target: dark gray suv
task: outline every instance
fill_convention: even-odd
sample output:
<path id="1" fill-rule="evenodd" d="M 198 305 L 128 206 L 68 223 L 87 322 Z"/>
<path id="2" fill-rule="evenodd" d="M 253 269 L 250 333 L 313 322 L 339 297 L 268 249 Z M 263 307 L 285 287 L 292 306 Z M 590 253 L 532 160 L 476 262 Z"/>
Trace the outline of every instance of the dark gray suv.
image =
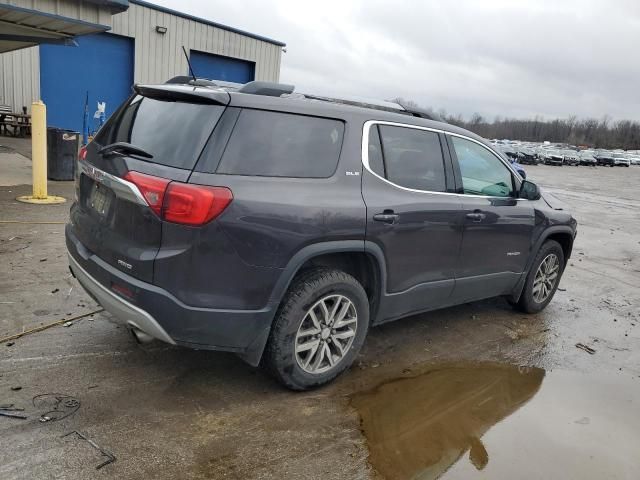
<path id="1" fill-rule="evenodd" d="M 465 130 L 429 118 L 428 114 L 389 103 L 369 104 L 295 94 L 292 87 L 254 82 L 238 87 L 186 81 L 134 88 L 134 94 L 118 109 L 80 156 L 76 191 L 66 235 L 71 271 L 91 296 L 118 320 L 127 324 L 140 342 L 154 338 L 187 347 L 235 352 L 252 365 L 264 364 L 280 382 L 293 389 L 306 389 L 326 383 L 348 368 L 361 348 L 369 327 L 413 314 L 500 295 L 525 312 L 540 312 L 552 299 L 571 253 L 577 222 L 558 203 L 520 176 L 485 140 Z"/>

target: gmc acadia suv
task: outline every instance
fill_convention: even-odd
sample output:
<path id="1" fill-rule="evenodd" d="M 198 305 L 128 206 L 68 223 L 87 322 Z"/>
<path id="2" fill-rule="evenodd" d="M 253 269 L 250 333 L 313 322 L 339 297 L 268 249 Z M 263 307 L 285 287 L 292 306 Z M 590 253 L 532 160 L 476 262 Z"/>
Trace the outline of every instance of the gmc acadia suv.
<path id="1" fill-rule="evenodd" d="M 154 338 L 187 347 L 235 352 L 253 366 L 263 365 L 288 388 L 301 390 L 327 383 L 351 365 L 362 346 L 369 327 L 417 313 L 501 295 L 524 312 L 539 312 L 551 301 L 568 260 L 576 232 L 576 221 L 552 197 L 542 196 L 536 184 L 523 180 L 506 160 L 483 139 L 463 129 L 428 119 L 425 113 L 384 102 L 369 104 L 292 93 L 294 87 L 256 82 L 235 86 L 182 78 L 162 85 L 135 85 L 133 94 L 111 117 L 80 155 L 76 192 L 65 234 L 71 270 L 89 294 L 117 319 L 128 325 L 140 342 Z"/>

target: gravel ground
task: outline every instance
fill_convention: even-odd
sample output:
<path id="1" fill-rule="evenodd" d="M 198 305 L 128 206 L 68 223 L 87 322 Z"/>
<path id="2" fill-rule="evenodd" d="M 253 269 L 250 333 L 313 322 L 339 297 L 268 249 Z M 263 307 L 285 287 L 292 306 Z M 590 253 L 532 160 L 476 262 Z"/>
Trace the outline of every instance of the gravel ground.
<path id="1" fill-rule="evenodd" d="M 139 347 L 125 330 L 108 321 L 108 314 L 100 313 L 0 345 L 0 404 L 12 403 L 25 409 L 27 420 L 0 417 L 0 479 L 116 477 L 120 478 L 373 478 L 389 471 L 369 455 L 375 440 L 361 421 L 351 396 L 371 392 L 399 379 L 412 378 L 455 364 L 451 380 L 455 386 L 460 370 L 499 365 L 499 370 L 524 366 L 535 367 L 534 384 L 515 400 L 486 416 L 481 426 L 474 422 L 472 439 L 446 451 L 445 472 L 456 479 L 493 472 L 490 478 L 513 478 L 513 472 L 499 466 L 509 463 L 509 430 L 527 438 L 519 478 L 535 478 L 540 469 L 525 462 L 537 453 L 550 454 L 551 438 L 563 438 L 561 430 L 550 437 L 534 425 L 544 424 L 552 407 L 564 406 L 553 425 L 579 425 L 581 434 L 572 436 L 571 456 L 595 462 L 590 470 L 575 465 L 566 477 L 600 478 L 599 471 L 618 472 L 618 478 L 639 478 L 640 471 L 613 455 L 614 439 L 623 420 L 609 418 L 614 411 L 635 428 L 624 438 L 627 446 L 640 452 L 637 393 L 640 377 L 640 203 L 637 199 L 640 167 L 610 168 L 527 166 L 529 177 L 569 205 L 580 225 L 572 257 L 555 299 L 543 313 L 529 316 L 516 313 L 501 299 L 469 304 L 408 318 L 372 330 L 356 366 L 331 385 L 316 391 L 296 394 L 282 389 L 261 371 L 248 366 L 233 355 L 176 348 L 157 343 Z M 12 199 L 29 191 L 29 186 L 0 186 L 0 220 L 18 223 L 0 223 L 0 264 L 4 266 L 0 282 L 0 338 L 50 322 L 90 313 L 98 309 L 68 273 L 63 232 L 69 206 L 37 206 L 21 204 Z M 69 395 L 80 401 L 79 409 L 64 419 L 42 423 L 38 417 L 47 410 L 34 396 L 53 393 Z M 392 400 L 433 401 L 434 390 L 448 392 L 442 408 L 468 398 L 468 393 L 439 386 Z M 79 438 L 60 436 L 76 429 L 118 458 L 96 473 L 95 466 L 102 462 L 101 454 Z M 51 193 L 73 198 L 73 186 L 67 182 L 50 184 Z M 447 425 L 430 431 L 436 444 L 452 430 Z M 500 387 L 503 396 L 507 377 L 501 374 L 488 391 Z M 419 381 L 402 387 L 413 389 L 433 384 Z M 580 342 L 596 351 L 592 355 L 574 346 Z M 602 392 L 619 392 L 619 398 L 602 396 Z M 552 451 L 561 451 L 570 456 L 567 444 Z M 592 402 L 581 407 L 578 397 Z M 382 461 L 409 461 L 390 457 Z M 65 411 L 76 409 L 72 401 Z"/>

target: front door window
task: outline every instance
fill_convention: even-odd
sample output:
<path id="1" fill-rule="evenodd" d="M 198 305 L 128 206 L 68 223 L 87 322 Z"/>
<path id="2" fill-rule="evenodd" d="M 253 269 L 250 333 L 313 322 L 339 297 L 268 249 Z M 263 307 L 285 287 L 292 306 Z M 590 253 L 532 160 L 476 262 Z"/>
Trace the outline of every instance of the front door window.
<path id="1" fill-rule="evenodd" d="M 461 172 L 463 189 L 465 194 L 496 197 L 509 197 L 514 195 L 513 177 L 510 171 L 500 159 L 485 148 L 479 144 L 463 138 L 451 136 Z"/>

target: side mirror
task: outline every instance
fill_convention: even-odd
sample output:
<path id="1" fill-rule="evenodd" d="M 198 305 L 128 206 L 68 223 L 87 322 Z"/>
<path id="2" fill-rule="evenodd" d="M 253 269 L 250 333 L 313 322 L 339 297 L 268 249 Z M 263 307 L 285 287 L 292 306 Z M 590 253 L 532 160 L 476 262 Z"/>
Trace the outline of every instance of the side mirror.
<path id="1" fill-rule="evenodd" d="M 537 200 L 541 198 L 541 193 L 539 187 L 534 183 L 530 181 L 523 180 L 520 190 L 519 194 L 519 198 L 522 198 L 530 200 Z"/>

